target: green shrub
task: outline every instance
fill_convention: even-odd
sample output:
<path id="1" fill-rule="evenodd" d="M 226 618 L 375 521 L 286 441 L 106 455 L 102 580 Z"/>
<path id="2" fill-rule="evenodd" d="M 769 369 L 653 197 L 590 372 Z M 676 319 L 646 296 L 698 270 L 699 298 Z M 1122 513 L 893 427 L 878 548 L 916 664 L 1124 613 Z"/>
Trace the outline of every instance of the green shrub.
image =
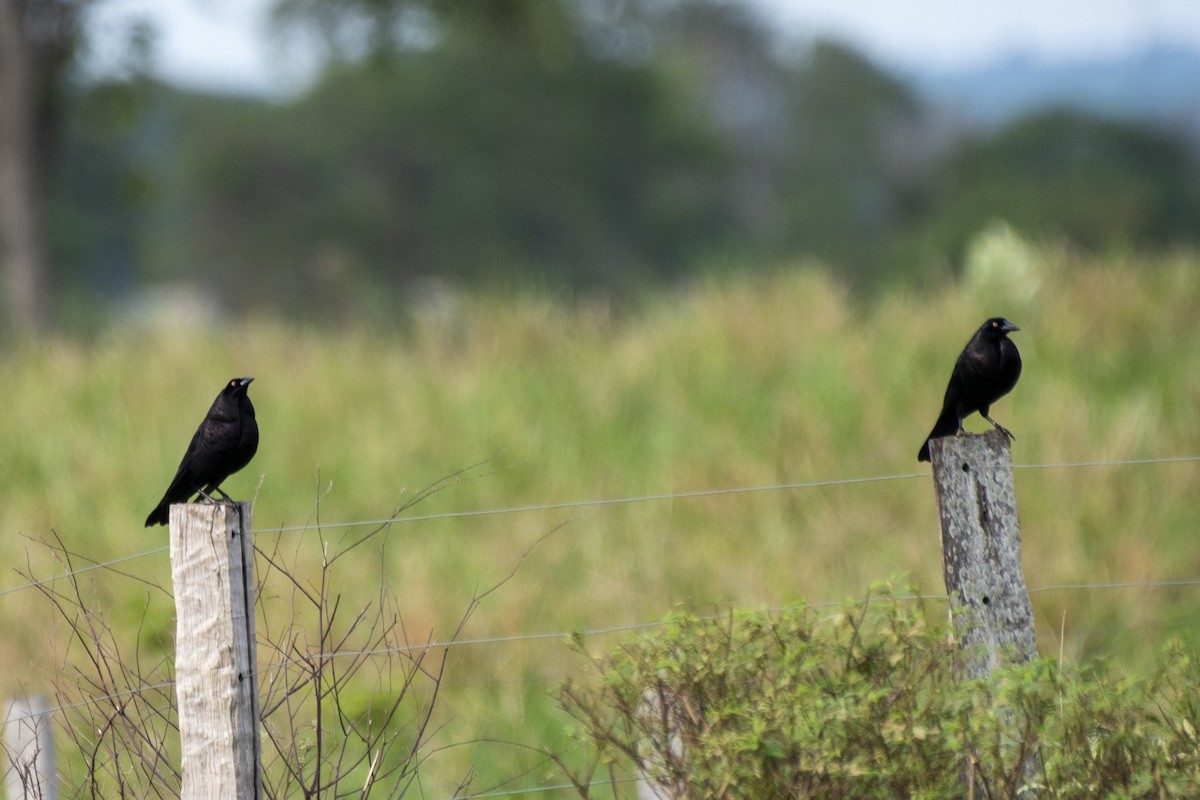
<path id="1" fill-rule="evenodd" d="M 568 684 L 560 695 L 564 708 L 582 723 L 582 735 L 599 748 L 599 759 L 651 779 L 667 798 L 962 798 L 966 780 L 974 780 L 974 797 L 1147 798 L 1200 796 L 1200 749 L 1197 745 L 1199 671 L 1193 657 L 1173 645 L 1153 675 L 1140 681 L 1112 677 L 1101 665 L 1069 669 L 1046 659 L 1007 667 L 980 681 L 960 680 L 956 651 L 921 602 L 885 594 L 827 614 L 805 606 L 772 613 L 733 612 L 717 617 L 673 615 L 664 627 L 599 662 L 600 681 L 592 687 Z"/>

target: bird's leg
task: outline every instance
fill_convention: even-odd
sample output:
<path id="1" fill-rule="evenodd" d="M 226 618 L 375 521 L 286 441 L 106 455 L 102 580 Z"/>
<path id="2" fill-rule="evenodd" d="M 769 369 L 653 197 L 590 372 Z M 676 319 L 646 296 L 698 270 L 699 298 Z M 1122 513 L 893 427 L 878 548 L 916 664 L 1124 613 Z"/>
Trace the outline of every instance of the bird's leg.
<path id="1" fill-rule="evenodd" d="M 1015 441 L 1015 436 L 1010 431 L 999 424 L 988 415 L 984 414 L 984 418 L 994 426 L 998 430 L 1006 436 L 1010 440 Z"/>
<path id="2" fill-rule="evenodd" d="M 209 486 L 204 489 L 197 490 L 198 494 L 197 503 L 201 497 L 209 503 L 215 504 L 224 503 L 230 503 L 234 502 L 231 497 L 218 487 Z M 216 499 L 213 495 L 220 494 L 221 500 Z"/>

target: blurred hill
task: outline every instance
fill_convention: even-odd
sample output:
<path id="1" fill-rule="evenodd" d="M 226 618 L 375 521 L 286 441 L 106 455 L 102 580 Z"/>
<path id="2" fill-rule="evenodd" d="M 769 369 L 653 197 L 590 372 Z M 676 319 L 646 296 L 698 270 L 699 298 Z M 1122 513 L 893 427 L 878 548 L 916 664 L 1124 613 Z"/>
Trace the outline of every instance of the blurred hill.
<path id="1" fill-rule="evenodd" d="M 1120 58 L 1048 61 L 1017 55 L 983 67 L 952 72 L 909 70 L 902 77 L 923 98 L 968 120 L 994 126 L 1047 107 L 1067 105 L 1103 114 L 1139 119 L 1189 123 L 1192 134 L 1200 141 L 1200 52 L 1172 45 L 1157 45 Z"/>

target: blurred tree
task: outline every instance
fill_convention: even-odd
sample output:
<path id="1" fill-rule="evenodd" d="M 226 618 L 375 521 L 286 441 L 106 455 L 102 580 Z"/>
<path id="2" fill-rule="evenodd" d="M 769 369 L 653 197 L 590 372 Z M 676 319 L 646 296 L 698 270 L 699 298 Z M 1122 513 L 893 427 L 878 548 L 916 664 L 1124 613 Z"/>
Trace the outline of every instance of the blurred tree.
<path id="1" fill-rule="evenodd" d="M 289 102 L 195 95 L 133 81 L 63 87 L 72 49 L 81 46 L 78 13 L 89 1 L 46 0 L 72 22 L 52 71 L 41 70 L 36 134 L 7 125 L 4 140 L 36 151 L 25 159 L 0 152 L 0 188 L 25 181 L 30 188 L 0 191 L 0 225 L 50 232 L 49 257 L 39 236 L 15 236 L 0 226 L 7 269 L 13 242 L 54 260 L 65 298 L 126 293 L 135 278 L 199 280 L 207 287 L 238 286 L 227 298 L 236 303 L 357 315 L 372 304 L 382 310 L 415 278 L 533 281 L 557 287 L 623 289 L 645 279 L 671 279 L 711 264 L 767 265 L 799 255 L 815 256 L 862 287 L 956 258 L 976 231 L 1001 215 L 1029 234 L 1063 233 L 1082 243 L 1195 241 L 1200 210 L 1194 161 L 1170 134 L 1070 113 L 1049 114 L 965 142 L 939 131 L 906 87 L 847 46 L 832 42 L 784 43 L 735 0 L 276 0 L 278 27 L 288 41 L 324 43 L 325 67 L 309 91 Z M 45 316 L 45 269 L 8 274 L 11 315 Z M 9 21 L 19 7 L 26 38 L 46 34 L 32 0 L 1 0 Z M 18 85 L 8 64 L 16 51 L 6 45 L 0 63 L 6 87 Z M 0 116 L 25 119 L 5 100 Z"/>
<path id="2" fill-rule="evenodd" d="M 995 219 L 1004 219 L 1029 236 L 1064 237 L 1082 247 L 1095 250 L 1108 246 L 1155 246 L 1200 242 L 1200 165 L 1181 136 L 1138 123 L 1108 119 L 1077 110 L 1058 109 L 1023 118 L 995 133 L 966 142 L 956 153 L 946 158 L 944 172 L 924 230 L 932 247 L 958 260 L 971 237 Z"/>
<path id="3" fill-rule="evenodd" d="M 347 60 L 334 59 L 316 86 L 298 101 L 279 106 L 201 106 L 177 127 L 184 137 L 182 166 L 199 202 L 192 215 L 195 260 L 237 280 L 246 297 L 312 307 L 342 296 L 348 306 L 420 277 L 535 281 L 563 288 L 627 286 L 643 278 L 676 275 L 701 250 L 729 233 L 727 151 L 694 104 L 679 102 L 670 78 L 642 65 L 596 53 L 570 3 L 491 0 L 459 11 L 460 4 L 421 4 L 437 28 L 423 44 L 413 44 L 411 31 Z M 326 36 L 341 43 L 348 36 L 324 21 Z"/>
<path id="4" fill-rule="evenodd" d="M 572 0 L 398 0 L 345 0 L 335 3 L 324 0 L 276 0 L 273 15 L 284 39 L 297 38 L 306 43 L 314 37 L 324 45 L 327 59 L 335 64 L 386 59 L 406 51 L 427 49 L 451 39 L 494 47 L 500 44 L 530 48 L 537 52 L 558 49 L 576 34 L 578 18 Z"/>
<path id="5" fill-rule="evenodd" d="M 154 139 L 158 135 L 157 120 L 162 111 L 150 109 L 165 92 L 151 82 L 110 80 L 70 86 L 63 94 L 60 143 L 56 148 L 47 204 L 51 251 L 58 288 L 55 294 L 56 307 L 77 314 L 84 308 L 96 309 L 97 291 L 112 298 L 127 292 L 138 277 L 136 265 L 144 232 L 156 222 L 159 184 L 168 165 L 154 162 L 148 154 L 164 150 Z"/>
<path id="6" fill-rule="evenodd" d="M 788 75 L 785 110 L 788 135 L 777 164 L 781 221 L 771 245 L 784 252 L 811 252 L 838 266 L 846 277 L 871 281 L 889 264 L 885 254 L 896 232 L 910 222 L 910 195 L 921 191 L 920 165 L 925 157 L 917 145 L 925 126 L 924 111 L 908 89 L 851 48 L 832 41 L 816 41 Z"/>
<path id="7" fill-rule="evenodd" d="M 699 94 L 712 123 L 721 131 L 734 159 L 731 195 L 740 247 L 757 262 L 802 253 L 823 258 L 847 278 L 872 281 L 893 262 L 885 256 L 894 235 L 911 221 L 927 188 L 924 172 L 935 156 L 926 144 L 926 112 L 907 88 L 846 45 L 822 39 L 789 46 L 773 37 L 761 21 L 746 12 L 744 5 L 716 0 L 665 0 L 644 5 L 639 20 L 648 61 L 681 78 L 674 83 Z"/>
<path id="8" fill-rule="evenodd" d="M 9 325 L 21 329 L 36 329 L 48 323 L 51 310 L 51 262 L 56 252 L 50 240 L 55 225 L 49 220 L 56 193 L 52 183 L 64 142 L 63 127 L 72 105 L 82 94 L 71 89 L 73 61 L 85 42 L 85 18 L 95 0 L 0 0 L 0 266 L 4 280 L 4 307 Z M 123 44 L 129 56 L 125 66 L 144 66 L 149 44 L 149 32 L 143 20 L 130 18 Z"/>
<path id="9" fill-rule="evenodd" d="M 644 70 L 578 58 L 549 70 L 518 49 L 461 48 L 402 55 L 388 61 L 333 69 L 309 95 L 286 107 L 210 110 L 186 123 L 185 165 L 200 202 L 194 213 L 195 258 L 238 281 L 250 295 L 309 305 L 358 287 L 373 295 L 381 284 L 398 290 L 415 278 L 537 281 L 561 288 L 629 285 L 641 277 L 677 275 L 695 250 L 719 239 L 726 227 L 724 159 L 718 142 L 698 119 L 664 101 L 662 85 Z"/>
<path id="10" fill-rule="evenodd" d="M 46 184 L 58 120 L 57 98 L 65 65 L 70 61 L 78 35 L 78 20 L 83 3 L 70 0 L 0 0 L 0 193 L 0 268 L 4 269 L 4 305 L 11 325 L 23 329 L 38 328 L 46 323 L 48 314 L 49 250 L 46 239 L 45 206 Z"/>
<path id="11" fill-rule="evenodd" d="M 694 96 L 730 150 L 733 164 L 729 191 L 740 247 L 758 253 L 777 238 L 781 226 L 779 160 L 791 137 L 786 116 L 788 72 L 775 51 L 770 34 L 758 20 L 748 15 L 743 7 L 715 0 L 674 0 L 643 5 L 631 24 L 639 31 L 643 52 L 639 59 L 658 72 L 667 75 L 684 97 Z"/>
<path id="12" fill-rule="evenodd" d="M 847 47 L 820 41 L 789 62 L 767 29 L 740 4 L 717 0 L 477 0 L 357 0 L 339 5 L 311 0 L 279 0 L 275 14 L 289 37 L 315 37 L 325 42 L 332 66 L 324 83 L 294 111 L 319 128 L 321 116 L 373 126 L 375 132 L 329 131 L 320 137 L 331 149 L 307 157 L 311 166 L 344 158 L 340 171 L 323 179 L 330 188 L 356 181 L 372 207 L 332 211 L 330 191 L 323 192 L 321 220 L 303 228 L 310 236 L 325 231 L 325 245 L 306 244 L 329 265 L 388 263 L 392 275 L 464 275 L 526 267 L 566 285 L 621 282 L 634 274 L 676 274 L 691 254 L 733 250 L 759 262 L 799 250 L 867 275 L 903 216 L 906 172 L 897 165 L 897 130 L 915 128 L 921 111 L 904 88 Z M 262 183 L 251 163 L 219 172 Z M 390 223 L 371 225 L 391 205 Z M 332 221 L 341 220 L 341 233 L 329 237 Z M 233 252 L 212 260 L 237 260 Z"/>

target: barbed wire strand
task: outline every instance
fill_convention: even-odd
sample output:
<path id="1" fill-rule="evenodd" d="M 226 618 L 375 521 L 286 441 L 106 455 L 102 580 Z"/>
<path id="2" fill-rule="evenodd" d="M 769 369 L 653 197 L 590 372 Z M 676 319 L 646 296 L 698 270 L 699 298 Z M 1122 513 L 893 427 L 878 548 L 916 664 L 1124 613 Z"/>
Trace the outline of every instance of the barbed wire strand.
<path id="1" fill-rule="evenodd" d="M 0 591 L 0 597 L 17 592 L 29 589 L 48 585 L 95 570 L 111 567 L 119 564 L 168 551 L 170 546 L 162 546 L 147 551 L 115 558 L 104 562 L 96 562 L 83 567 L 46 578 L 7 588 Z"/>
<path id="2" fill-rule="evenodd" d="M 877 476 L 774 484 L 756 486 L 712 489 L 611 498 L 607 498 L 452 512 L 446 512 L 407 516 L 401 515 L 381 519 L 257 529 L 255 533 L 280 533 L 301 532 L 316 529 L 343 528 L 445 519 L 494 515 L 673 500 L 736 494 L 842 486 L 932 477 L 928 471 Z M 1200 462 L 1200 455 L 1141 459 L 1103 460 L 1038 464 L 1013 464 L 1012 469 L 1056 469 L 1165 464 Z"/>
<path id="3" fill-rule="evenodd" d="M 399 645 L 392 648 L 379 648 L 314 652 L 309 658 L 329 658 L 398 655 L 424 650 L 447 650 L 469 646 L 531 642 L 548 639 L 561 640 L 578 637 L 582 638 L 608 636 L 612 634 L 648 630 L 666 625 L 666 620 L 651 620 L 604 627 L 583 628 L 573 631 L 557 631 L 537 633 L 518 633 L 505 636 L 436 640 L 427 643 Z M 1075 583 L 1053 584 L 1028 590 L 1031 595 L 1048 591 L 1118 589 L 1146 589 L 1188 587 L 1200 587 L 1200 578 L 1183 581 L 1129 581 L 1117 583 Z M 100 696 L 14 718 L 14 722 L 82 707 L 175 685 L 169 680 Z M 822 609 L 840 607 L 855 600 L 849 599 L 794 604 L 760 610 L 759 614 L 779 614 L 802 608 Z M 902 602 L 927 601 L 944 602 L 947 595 L 905 595 L 869 596 L 865 603 L 881 602 L 885 597 Z M 300 658 L 289 658 L 273 664 L 264 670 L 256 670 L 256 675 L 269 674 L 301 662 Z M 705 614 L 698 619 L 711 621 L 727 614 Z"/>
<path id="4" fill-rule="evenodd" d="M 547 785 L 514 789 L 494 790 L 466 795 L 457 795 L 446 800 L 483 800 L 487 798 L 506 797 L 520 794 L 544 792 L 565 789 L 577 789 L 574 784 L 567 783 L 565 784 Z M 638 782 L 639 778 L 619 778 L 594 780 L 585 785 L 589 788 L 607 786 L 614 786 L 618 784 Z"/>
<path id="5" fill-rule="evenodd" d="M 406 516 L 401 515 L 380 519 L 310 525 L 255 529 L 254 534 L 281 533 L 385 525 L 414 522 L 576 508 L 590 506 L 600 506 L 731 494 L 855 484 L 921 477 L 921 472 L 900 475 L 847 479 L 791 484 L 690 491 L 686 492 L 541 504 Z M 168 551 L 167 545 L 69 571 L 44 579 L 20 584 L 0 590 L 0 597 L 13 593 L 49 584 L 91 571 Z"/>
<path id="6" fill-rule="evenodd" d="M 1039 587 L 1028 590 L 1030 594 L 1067 590 L 1123 589 L 1136 588 L 1164 588 L 1177 587 L 1200 586 L 1200 579 L 1181 579 L 1179 580 L 1151 581 L 1135 581 L 1087 584 L 1058 584 Z"/>
<path id="7" fill-rule="evenodd" d="M 301 532 L 318 529 L 362 527 L 445 519 L 474 517 L 638 503 L 749 493 L 839 486 L 927 477 L 922 473 L 906 473 L 893 475 L 742 487 L 686 491 L 682 492 L 558 502 L 552 503 L 406 516 L 401 515 L 380 519 L 261 529 L 256 529 L 254 533 L 282 533 Z"/>
<path id="8" fill-rule="evenodd" d="M 6 718 L 5 723 L 12 723 L 49 716 L 57 713 L 100 704 L 104 702 L 130 696 L 141 695 L 176 685 L 174 678 L 161 682 L 123 690 L 99 696 L 87 698 L 79 701 L 45 709 L 19 716 Z"/>
<path id="9" fill-rule="evenodd" d="M 506 636 L 440 641 L 392 647 L 357 650 L 343 650 L 310 654 L 310 658 L 354 657 L 391 654 L 400 654 L 430 649 L 451 649 L 457 647 L 545 640 L 596 637 L 619 633 L 662 627 L 668 623 L 664 619 L 644 622 L 570 631 L 526 634 L 515 634 Z M 746 612 L 754 615 L 778 614 L 801 609 L 824 609 L 843 606 L 856 601 L 848 599 L 843 601 L 824 601 L 817 603 L 803 603 Z M 946 595 L 909 594 L 905 595 L 886 595 L 895 601 L 909 602 L 921 600 L 946 601 Z M 700 621 L 709 621 L 726 617 L 726 613 L 697 616 Z M 884 595 L 871 595 L 865 600 L 869 604 L 883 601 Z M 300 659 L 287 659 L 283 664 L 299 663 Z"/>
<path id="10" fill-rule="evenodd" d="M 416 651 L 546 640 L 564 640 L 576 637 L 596 637 L 618 633 L 657 628 L 669 624 L 665 619 L 577 630 L 438 641 L 384 648 L 319 652 L 308 655 L 310 659 L 345 657 L 359 657 L 390 654 L 402 654 Z M 1200 586 L 1200 579 L 1158 581 L 1135 581 L 1093 584 L 1059 584 L 1029 589 L 1030 594 L 1067 590 L 1108 590 L 1142 588 L 1163 588 Z M 174 679 L 162 682 L 125 690 L 35 712 L 8 720 L 14 722 L 53 714 L 126 696 L 157 690 L 174 685 Z M 825 609 L 843 606 L 858 601 L 853 598 L 789 605 L 748 612 L 758 614 L 776 614 L 799 609 Z M 868 605 L 888 599 L 905 602 L 922 601 L 944 602 L 948 598 L 943 594 L 872 595 L 865 598 Z M 277 672 L 293 664 L 301 663 L 302 659 L 287 659 L 254 672 L 257 677 Z M 700 620 L 711 620 L 726 617 L 728 612 L 699 616 Z"/>
<path id="11" fill-rule="evenodd" d="M 357 650 L 344 650 L 311 654 L 309 658 L 328 658 L 399 654 L 424 650 L 554 639 L 561 640 L 577 637 L 590 637 L 662 627 L 668 623 L 664 619 L 644 622 L 570 631 L 551 632 L 429 642 L 424 644 Z M 1028 589 L 1030 594 L 1070 590 L 1108 590 L 1146 588 L 1164 588 L 1200 586 L 1200 579 L 1155 581 L 1135 581 L 1089 584 L 1056 584 Z M 816 603 L 802 603 L 750 612 L 760 614 L 778 614 L 801 609 L 825 609 L 839 607 L 859 601 L 852 598 L 839 601 L 824 601 Z M 873 595 L 866 597 L 866 603 L 873 604 L 888 599 L 904 602 L 926 601 L 945 602 L 948 597 L 944 594 Z M 709 621 L 725 617 L 727 613 L 698 616 L 699 621 Z M 297 663 L 299 659 L 288 659 L 284 664 Z"/>
<path id="12" fill-rule="evenodd" d="M 869 477 L 705 490 L 577 501 L 388 518 L 344 523 L 322 524 L 320 528 L 360 526 L 562 509 L 733 494 L 849 485 L 929 477 L 929 473 L 921 472 Z M 371 651 L 345 651 L 320 656 L 342 656 L 411 652 L 416 650 L 546 639 L 561 639 L 575 635 L 594 636 L 660 626 L 663 622 L 655 621 L 579 631 L 530 634 L 437 642 Z M 0 597 L 27 589 L 43 586 L 79 575 L 168 551 L 168 545 L 92 564 L 57 575 L 0 590 Z M 1079 468 L 1200 462 L 1200 455 L 1141 459 L 1104 460 L 1039 464 L 1014 464 L 1013 469 Z M 1097 584 L 1062 584 L 1029 589 L 1031 594 L 1053 591 L 1070 590 L 1177 587 L 1200 585 L 1198 580 L 1128 582 Z M 39 713 L 47 714 L 172 684 L 168 682 L 90 699 L 70 706 L 62 706 Z M 311 530 L 313 525 L 255 530 L 256 534 Z M 911 595 L 894 598 L 902 600 L 927 599 L 944 601 L 945 595 Z M 844 601 L 830 601 L 806 605 L 810 608 L 831 607 Z"/>
<path id="13" fill-rule="evenodd" d="M 445 519 L 478 517 L 506 514 L 637 503 L 748 493 L 842 486 L 930 477 L 932 473 L 920 472 L 879 476 L 704 490 L 563 502 L 407 516 L 399 515 L 381 519 L 255 529 L 255 533 L 283 533 L 384 525 Z M 1083 468 L 1106 466 L 1125 466 L 1200 462 L 1200 455 L 1141 459 L 1104 460 L 1039 464 L 1013 464 L 1013 470 Z M 43 579 L 0 589 L 0 597 L 25 590 L 51 584 L 77 575 L 164 552 L 170 548 L 163 546 L 90 565 Z"/>
<path id="14" fill-rule="evenodd" d="M 1166 457 L 1139 459 L 1126 459 L 1034 464 L 1012 464 L 1013 469 L 1025 470 L 1069 468 L 1085 468 L 1107 466 L 1124 466 L 1200 462 L 1200 456 L 1181 456 L 1177 457 Z"/>

